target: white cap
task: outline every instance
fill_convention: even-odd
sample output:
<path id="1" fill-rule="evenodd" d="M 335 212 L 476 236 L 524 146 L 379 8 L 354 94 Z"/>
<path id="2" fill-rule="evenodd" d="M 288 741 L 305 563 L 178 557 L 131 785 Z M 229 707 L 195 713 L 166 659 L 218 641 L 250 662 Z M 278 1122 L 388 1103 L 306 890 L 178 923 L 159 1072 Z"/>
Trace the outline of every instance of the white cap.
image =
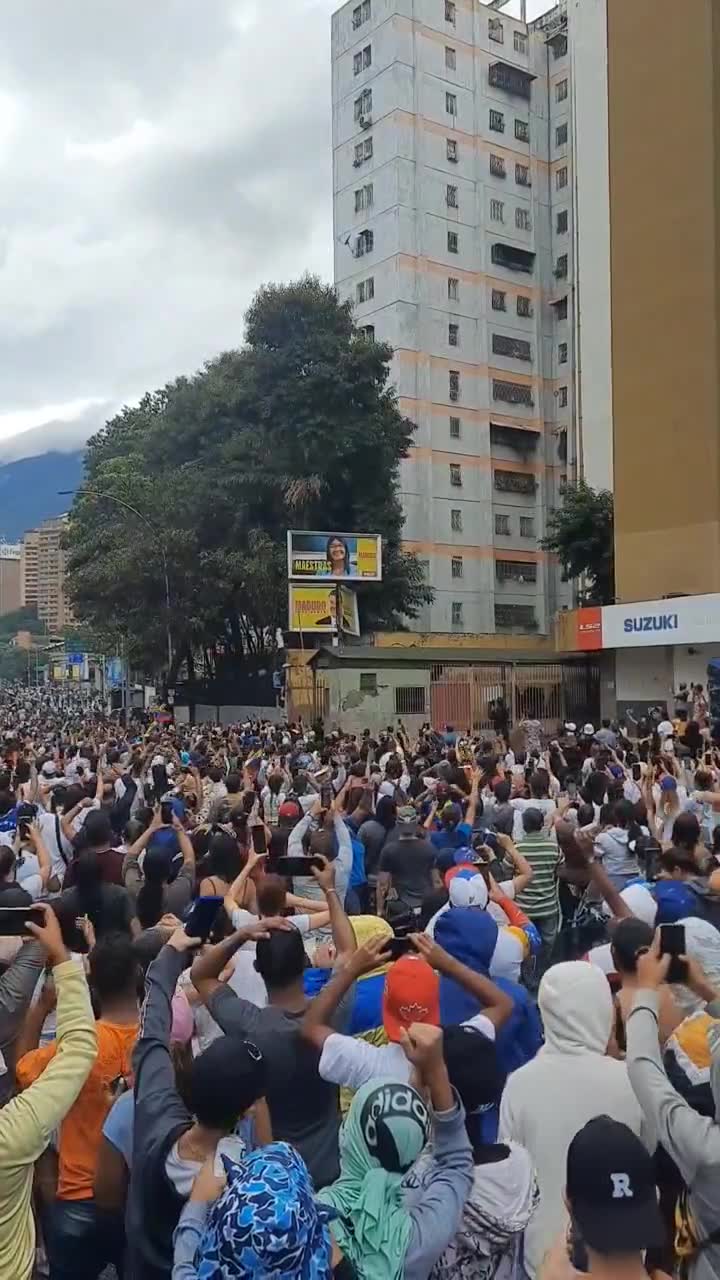
<path id="1" fill-rule="evenodd" d="M 583 736 L 593 736 L 595 732 L 594 726 L 590 723 L 586 723 L 583 728 Z"/>
<path id="2" fill-rule="evenodd" d="M 54 777 L 57 772 L 57 765 L 52 761 L 46 761 L 42 766 L 41 773 L 46 777 Z"/>
<path id="3" fill-rule="evenodd" d="M 576 724 L 572 722 L 566 722 L 564 726 L 565 730 L 573 735 L 576 731 Z"/>

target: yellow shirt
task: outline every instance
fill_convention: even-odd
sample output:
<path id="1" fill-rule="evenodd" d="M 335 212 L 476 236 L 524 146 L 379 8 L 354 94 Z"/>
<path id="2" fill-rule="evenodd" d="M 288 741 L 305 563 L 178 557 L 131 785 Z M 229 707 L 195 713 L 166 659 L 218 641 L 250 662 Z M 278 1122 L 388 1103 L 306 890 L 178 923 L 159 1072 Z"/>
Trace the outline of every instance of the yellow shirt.
<path id="1" fill-rule="evenodd" d="M 57 991 L 57 1053 L 40 1078 L 24 1092 L 11 1100 L 0 1112 L 0 1280 L 30 1280 L 34 1268 L 35 1230 L 31 1206 L 31 1196 L 34 1164 L 48 1144 L 51 1135 L 70 1109 L 89 1074 L 96 1056 L 96 1031 L 88 987 L 82 967 L 76 961 L 67 961 L 55 967 L 53 972 Z"/>

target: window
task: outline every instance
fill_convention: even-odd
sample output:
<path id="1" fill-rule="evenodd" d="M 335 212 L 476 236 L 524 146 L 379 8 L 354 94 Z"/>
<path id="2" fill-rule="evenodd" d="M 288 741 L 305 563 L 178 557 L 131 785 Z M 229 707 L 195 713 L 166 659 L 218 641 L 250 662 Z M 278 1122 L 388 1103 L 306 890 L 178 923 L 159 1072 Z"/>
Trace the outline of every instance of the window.
<path id="1" fill-rule="evenodd" d="M 552 41 L 553 57 L 556 60 L 563 56 L 567 53 L 568 45 L 568 38 L 566 34 L 560 34 Z"/>
<path id="2" fill-rule="evenodd" d="M 565 254 L 558 257 L 556 263 L 555 274 L 557 278 L 566 278 L 568 273 L 568 255 Z"/>
<path id="3" fill-rule="evenodd" d="M 504 132 L 505 127 L 504 120 L 504 114 L 498 110 L 490 109 L 489 116 L 489 127 L 491 131 L 500 132 L 500 133 Z"/>
<path id="4" fill-rule="evenodd" d="M 493 311 L 506 311 L 506 294 L 504 291 L 493 289 L 491 303 Z"/>
<path id="5" fill-rule="evenodd" d="M 516 302 L 516 312 L 519 317 L 527 318 L 531 318 L 533 314 L 531 298 L 525 295 L 518 295 Z"/>
<path id="6" fill-rule="evenodd" d="M 362 53 L 363 61 L 363 69 L 369 68 L 372 64 L 372 49 L 370 44 L 364 48 Z"/>
<path id="7" fill-rule="evenodd" d="M 448 277 L 448 299 L 454 301 L 459 301 L 459 282 L 458 278 Z"/>
<path id="8" fill-rule="evenodd" d="M 356 248 L 355 257 L 361 257 L 373 251 L 374 247 L 374 232 L 371 230 L 363 230 L 359 235 L 356 242 Z"/>
<path id="9" fill-rule="evenodd" d="M 371 0 L 363 0 L 363 3 L 354 8 L 352 18 L 352 25 L 353 29 L 357 29 L 371 18 Z"/>
<path id="10" fill-rule="evenodd" d="M 494 486 L 497 491 L 509 492 L 531 496 L 535 494 L 537 483 L 533 475 L 520 472 L 501 470 L 494 470 Z"/>
<path id="11" fill-rule="evenodd" d="M 518 163 L 515 164 L 515 180 L 517 184 L 526 187 L 531 187 L 530 171 L 529 166 Z"/>
<path id="12" fill-rule="evenodd" d="M 499 334 L 493 333 L 492 338 L 492 352 L 497 355 L 529 362 L 532 358 L 530 341 Z"/>
<path id="13" fill-rule="evenodd" d="M 568 344 L 565 342 L 558 344 L 558 363 L 567 363 L 568 359 Z"/>
<path id="14" fill-rule="evenodd" d="M 354 117 L 356 122 L 370 115 L 372 111 L 372 90 L 365 90 L 354 102 Z"/>
<path id="15" fill-rule="evenodd" d="M 493 400 L 533 407 L 532 386 L 524 384 L 517 384 L 502 380 L 492 379 L 492 390 Z"/>
<path id="16" fill-rule="evenodd" d="M 373 139 L 370 137 L 355 145 L 355 166 L 357 167 L 365 161 L 371 159 L 373 155 Z"/>
<path id="17" fill-rule="evenodd" d="M 425 686 L 401 686 L 395 688 L 395 715 L 400 716 L 407 716 L 412 715 L 425 716 L 427 710 Z"/>
<path id="18" fill-rule="evenodd" d="M 456 50 L 451 47 L 445 47 L 445 64 L 447 69 L 452 70 L 456 70 Z"/>
<path id="19" fill-rule="evenodd" d="M 445 21 L 455 25 L 456 19 L 456 6 L 453 0 L 445 0 Z"/>
<path id="20" fill-rule="evenodd" d="M 460 394 L 460 375 L 459 371 L 449 371 L 449 398 L 451 401 L 455 401 L 459 400 Z"/>
<path id="21" fill-rule="evenodd" d="M 446 91 L 446 113 L 452 116 L 457 116 L 457 95 Z"/>
<path id="22" fill-rule="evenodd" d="M 499 582 L 512 581 L 521 583 L 537 581 L 537 565 L 533 562 L 498 560 L 496 564 L 496 578 Z"/>
<path id="23" fill-rule="evenodd" d="M 568 184 L 568 170 L 566 166 L 563 166 L 556 171 L 556 189 L 559 190 L 564 189 Z"/>
<path id="24" fill-rule="evenodd" d="M 362 52 L 358 51 L 354 56 L 353 61 L 353 72 L 355 76 L 361 73 L 362 69 Z"/>
<path id="25" fill-rule="evenodd" d="M 558 394 L 558 399 L 559 407 L 564 408 L 568 405 L 568 386 L 560 386 Z"/>
<path id="26" fill-rule="evenodd" d="M 526 34 L 515 29 L 513 40 L 514 50 L 519 53 L 523 54 L 527 54 L 528 50 L 528 38 Z"/>
<path id="27" fill-rule="evenodd" d="M 367 342 L 375 342 L 375 325 L 366 325 L 359 328 L 359 333 Z"/>
<path id="28" fill-rule="evenodd" d="M 556 83 L 556 90 L 555 94 L 557 102 L 561 102 L 567 99 L 568 95 L 568 79 L 562 79 Z"/>
<path id="29" fill-rule="evenodd" d="M 533 517 L 521 516 L 520 519 L 520 536 L 526 538 L 535 538 L 535 523 Z"/>
<path id="30" fill-rule="evenodd" d="M 561 146 L 567 143 L 568 137 L 568 126 L 566 122 L 556 127 L 556 146 Z"/>
<path id="31" fill-rule="evenodd" d="M 526 630 L 534 630 L 538 628 L 533 605 L 528 605 L 496 603 L 494 607 L 495 623 L 496 628 L 505 628 L 520 627 Z"/>
<path id="32" fill-rule="evenodd" d="M 458 323 L 449 323 L 448 328 L 448 344 L 457 348 L 460 344 L 459 340 L 460 334 L 460 328 Z"/>
<path id="33" fill-rule="evenodd" d="M 458 161 L 458 148 L 457 141 L 452 139 L 447 139 L 447 160 L 456 164 Z"/>
<path id="34" fill-rule="evenodd" d="M 450 416 L 449 421 L 449 433 L 451 438 L 455 439 L 459 439 L 461 435 L 461 418 L 454 416 Z"/>
<path id="35" fill-rule="evenodd" d="M 451 487 L 462 487 L 462 470 L 460 464 L 449 464 L 450 481 Z"/>
<path id="36" fill-rule="evenodd" d="M 494 519 L 495 535 L 500 536 L 509 536 L 511 531 L 510 526 L 510 517 L 506 514 L 496 513 Z"/>
<path id="37" fill-rule="evenodd" d="M 504 43 L 504 31 L 502 21 L 498 18 L 490 17 L 488 21 L 488 31 L 489 39 L 500 44 Z"/>
<path id="38" fill-rule="evenodd" d="M 566 320 L 568 315 L 568 301 L 567 294 L 556 303 L 556 309 L 555 313 L 558 320 Z"/>
<path id="39" fill-rule="evenodd" d="M 458 232 L 448 231 L 447 236 L 447 242 L 448 252 L 455 254 L 458 254 L 459 250 Z"/>
<path id="40" fill-rule="evenodd" d="M 530 100 L 531 94 L 532 76 L 526 71 L 505 62 L 497 62 L 490 65 L 488 71 L 488 82 L 490 86 L 497 87 L 507 92 Z"/>
<path id="41" fill-rule="evenodd" d="M 530 143 L 530 130 L 529 123 L 517 118 L 515 120 L 515 138 L 519 141 L 526 143 Z"/>
<path id="42" fill-rule="evenodd" d="M 462 532 L 463 528 L 462 517 L 462 511 L 459 509 L 451 509 L 451 530 L 454 532 Z"/>
<path id="43" fill-rule="evenodd" d="M 451 575 L 453 579 L 463 579 L 463 561 L 462 557 L 451 557 Z"/>
<path id="44" fill-rule="evenodd" d="M 361 672 L 359 678 L 359 692 L 377 696 L 378 691 L 377 686 L 377 673 L 373 672 Z"/>
<path id="45" fill-rule="evenodd" d="M 517 229 L 526 231 L 530 231 L 532 228 L 531 216 L 529 210 L 518 207 L 515 211 L 515 224 Z"/>
<path id="46" fill-rule="evenodd" d="M 365 211 L 373 206 L 374 200 L 374 195 L 373 184 L 368 184 L 355 190 L 355 212 Z"/>
<path id="47" fill-rule="evenodd" d="M 534 269 L 536 254 L 532 251 L 499 242 L 491 244 L 491 262 L 508 270 L 531 274 Z"/>
<path id="48" fill-rule="evenodd" d="M 568 209 L 558 211 L 556 223 L 556 232 L 560 234 L 568 232 Z"/>
<path id="49" fill-rule="evenodd" d="M 502 201 L 495 199 L 491 199 L 490 204 L 490 217 L 492 221 L 503 222 L 504 220 L 504 204 Z"/>
<path id="50" fill-rule="evenodd" d="M 506 176 L 506 167 L 504 158 L 492 153 L 490 155 L 489 166 L 490 172 L 493 176 L 504 179 Z"/>
<path id="51" fill-rule="evenodd" d="M 366 302 L 374 299 L 374 279 L 372 277 L 360 282 L 356 286 L 356 300 L 358 304 Z"/>
<path id="52" fill-rule="evenodd" d="M 446 203 L 448 208 L 458 208 L 458 188 L 454 185 L 448 184 L 446 188 Z"/>
<path id="53" fill-rule="evenodd" d="M 463 625 L 463 606 L 462 602 L 453 601 L 451 607 L 451 615 L 452 625 L 457 626 Z"/>

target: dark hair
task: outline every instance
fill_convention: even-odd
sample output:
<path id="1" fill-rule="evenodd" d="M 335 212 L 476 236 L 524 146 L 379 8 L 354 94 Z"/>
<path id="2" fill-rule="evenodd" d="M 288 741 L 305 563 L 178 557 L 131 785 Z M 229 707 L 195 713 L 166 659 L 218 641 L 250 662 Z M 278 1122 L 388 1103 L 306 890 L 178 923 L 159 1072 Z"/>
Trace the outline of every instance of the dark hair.
<path id="1" fill-rule="evenodd" d="M 692 855 L 685 849 L 674 847 L 665 851 L 660 854 L 660 864 L 663 870 L 671 874 L 677 870 L 690 874 L 697 874 L 698 868 Z"/>
<path id="2" fill-rule="evenodd" d="M 672 829 L 672 842 L 674 846 L 691 854 L 700 840 L 700 826 L 697 818 L 694 814 L 687 812 L 681 812 L 675 820 Z"/>
<path id="3" fill-rule="evenodd" d="M 422 901 L 421 910 L 417 925 L 418 929 L 425 930 L 429 921 L 442 907 L 446 905 L 449 899 L 449 894 L 447 888 L 438 888 L 425 896 Z"/>
<path id="4" fill-rule="evenodd" d="M 495 784 L 494 791 L 495 801 L 499 804 L 503 804 L 508 802 L 510 798 L 512 785 L 510 780 L 504 778 Z"/>
<path id="5" fill-rule="evenodd" d="M 133 945 L 133 941 L 129 934 L 111 932 L 98 939 L 89 956 L 89 982 L 102 1008 L 103 1003 L 124 995 L 134 994 L 137 988 L 138 970 L 138 961 Z"/>
<path id="6" fill-rule="evenodd" d="M 652 927 L 642 920 L 635 918 L 625 918 L 617 922 L 612 934 L 611 949 L 616 971 L 620 974 L 631 974 L 636 972 L 638 955 L 652 946 L 654 935 Z"/>
<path id="7" fill-rule="evenodd" d="M 529 783 L 530 792 L 532 798 L 540 799 L 548 796 L 549 784 L 549 778 L 546 770 L 537 770 L 530 776 Z"/>
<path id="8" fill-rule="evenodd" d="M 301 935 L 297 929 L 292 928 L 286 931 L 273 931 L 268 938 L 262 938 L 257 941 L 256 948 L 255 969 L 264 980 L 268 991 L 288 986 L 301 976 L 306 966 L 306 955 Z"/>
<path id="9" fill-rule="evenodd" d="M 528 808 L 523 811 L 522 819 L 523 828 L 526 834 L 535 833 L 541 831 L 544 823 L 544 815 L 541 810 L 534 808 Z"/>
<path id="10" fill-rule="evenodd" d="M 223 879 L 228 883 L 232 883 L 240 872 L 242 863 L 240 850 L 236 839 L 227 832 L 217 831 L 212 836 L 209 843 L 206 864 L 204 871 L 205 876 L 216 876 Z"/>
<path id="11" fill-rule="evenodd" d="M 389 831 L 394 825 L 397 819 L 397 804 L 394 797 L 383 795 L 378 799 L 375 814 L 375 819 Z"/>
<path id="12" fill-rule="evenodd" d="M 631 802 L 625 799 L 622 799 L 615 802 L 613 809 L 613 820 L 617 826 L 623 829 L 628 829 L 635 820 L 635 807 Z"/>
<path id="13" fill-rule="evenodd" d="M 344 573 L 350 574 L 350 554 L 349 547 L 346 540 L 339 535 L 333 535 L 327 539 L 326 546 L 326 560 L 328 564 L 332 564 L 330 557 L 330 547 L 333 542 L 340 542 L 343 546 L 345 555 L 344 564 Z"/>
<path id="14" fill-rule="evenodd" d="M 163 898 L 165 886 L 169 879 L 170 859 L 166 846 L 157 844 L 151 840 L 146 851 L 143 869 L 144 881 L 138 893 L 136 906 L 137 916 L 143 930 L 156 925 L 163 914 Z"/>
<path id="15" fill-rule="evenodd" d="M 578 826 L 583 827 L 589 826 L 593 824 L 595 817 L 594 807 L 591 803 L 584 801 L 578 805 L 577 812 Z"/>
<path id="16" fill-rule="evenodd" d="M 223 778 L 223 771 L 219 766 L 213 765 L 208 769 L 208 776 L 213 783 L 216 784 L 221 782 Z"/>
<path id="17" fill-rule="evenodd" d="M 16 856 L 13 848 L 4 844 L 0 846 L 0 881 L 4 881 L 9 877 L 13 870 L 16 860 Z"/>
<path id="18" fill-rule="evenodd" d="M 608 783 L 608 778 L 604 773 L 597 771 L 592 771 L 588 776 L 581 794 L 583 799 L 591 803 L 601 805 L 604 801 Z"/>
<path id="19" fill-rule="evenodd" d="M 10 811 L 15 805 L 15 798 L 11 791 L 7 790 L 0 791 L 0 815 L 3 815 Z"/>
<path id="20" fill-rule="evenodd" d="M 237 771 L 232 771 L 227 774 L 225 781 L 227 790 L 229 794 L 237 794 L 241 791 L 242 780 L 241 776 Z"/>
<path id="21" fill-rule="evenodd" d="M 109 816 L 104 810 L 92 810 L 88 814 L 81 830 L 85 837 L 85 847 L 94 848 L 108 847 L 112 843 L 113 834 Z"/>
<path id="22" fill-rule="evenodd" d="M 234 1128 L 239 1118 L 263 1095 L 266 1085 L 266 1068 L 260 1051 L 252 1045 L 252 1057 L 248 1049 L 248 1043 L 236 1036 L 223 1035 L 195 1058 L 190 1068 L 187 1083 L 188 1106 L 200 1123 L 208 1128 L 229 1131 Z"/>

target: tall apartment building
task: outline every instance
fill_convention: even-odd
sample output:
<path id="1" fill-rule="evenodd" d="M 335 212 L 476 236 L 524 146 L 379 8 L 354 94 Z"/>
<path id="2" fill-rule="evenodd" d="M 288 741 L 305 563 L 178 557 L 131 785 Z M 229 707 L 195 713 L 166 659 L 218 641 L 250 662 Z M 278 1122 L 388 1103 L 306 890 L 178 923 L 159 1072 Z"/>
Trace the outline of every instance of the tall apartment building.
<path id="1" fill-rule="evenodd" d="M 13 612 L 20 608 L 21 602 L 21 544 L 12 544 L 0 541 L 0 617 Z"/>
<path id="2" fill-rule="evenodd" d="M 548 515 L 576 467 L 573 252 L 572 89 L 565 4 L 532 25 L 510 18 L 499 6 L 461 0 L 350 0 L 332 18 L 335 279 L 340 296 L 354 301 L 358 325 L 395 348 L 393 373 L 401 409 L 416 425 L 413 447 L 400 472 L 406 543 L 424 564 L 436 598 L 414 625 L 419 630 L 489 633 L 547 631 L 556 609 L 570 602 L 570 590 L 540 547 Z"/>
<path id="3" fill-rule="evenodd" d="M 66 517 L 48 519 L 37 528 L 26 532 L 23 539 L 21 563 L 22 575 L 22 605 L 36 605 L 39 618 L 51 633 L 59 632 L 72 621 L 72 613 L 65 595 L 65 553 L 61 544 Z"/>

